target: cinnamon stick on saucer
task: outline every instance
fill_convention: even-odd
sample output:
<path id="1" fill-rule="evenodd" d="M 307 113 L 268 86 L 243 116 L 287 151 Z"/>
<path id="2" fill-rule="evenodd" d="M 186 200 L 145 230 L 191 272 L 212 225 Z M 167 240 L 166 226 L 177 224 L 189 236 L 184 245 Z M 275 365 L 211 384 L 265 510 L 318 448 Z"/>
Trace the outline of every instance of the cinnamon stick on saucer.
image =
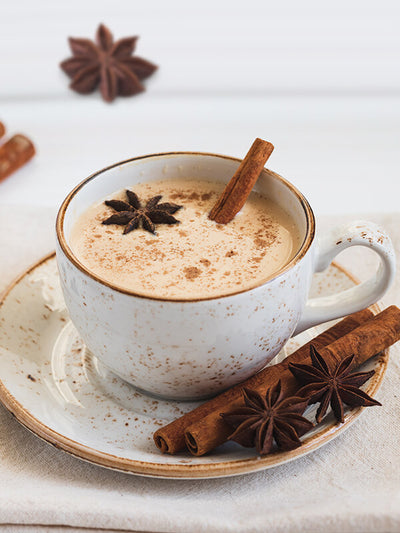
<path id="1" fill-rule="evenodd" d="M 256 139 L 235 173 L 225 188 L 217 202 L 211 210 L 209 214 L 209 218 L 220 224 L 225 224 L 231 221 L 242 208 L 274 148 L 273 144 L 258 138 Z"/>
<path id="2" fill-rule="evenodd" d="M 1 121 L 0 124 L 0 138 L 4 135 L 5 131 L 5 127 L 3 123 Z"/>
<path id="3" fill-rule="evenodd" d="M 391 306 L 370 320 L 318 351 L 328 365 L 334 367 L 337 363 L 354 354 L 354 367 L 359 366 L 371 357 L 392 345 L 400 339 L 400 309 L 395 306 Z M 198 456 L 203 455 L 224 442 L 232 431 L 222 418 L 219 413 L 232 411 L 242 405 L 242 401 L 235 398 L 232 402 L 219 401 L 209 415 L 195 422 L 185 430 L 185 436 L 187 447 L 192 454 Z M 292 396 L 299 390 L 300 386 L 290 371 L 282 366 L 279 378 L 287 396 Z M 261 394 L 265 394 L 266 390 L 277 381 L 276 373 L 272 380 L 272 373 L 266 375 L 264 381 L 256 386 L 252 383 L 250 387 Z M 304 362 L 309 365 L 312 359 L 308 356 Z M 293 362 L 291 355 L 283 362 Z M 248 386 L 246 381 L 241 387 Z"/>
<path id="4" fill-rule="evenodd" d="M 193 410 L 167 425 L 154 432 L 154 440 L 157 447 L 164 453 L 174 454 L 185 448 L 185 432 L 190 426 L 195 432 L 195 427 L 200 424 L 203 419 L 208 416 L 212 417 L 212 430 L 215 434 L 211 443 L 209 431 L 207 431 L 209 445 L 217 446 L 225 441 L 232 431 L 219 415 L 223 411 L 227 411 L 229 407 L 242 399 L 242 386 L 257 390 L 266 389 L 277 382 L 282 374 L 288 367 L 289 363 L 303 363 L 309 355 L 311 342 L 317 350 L 319 350 L 371 319 L 374 315 L 368 308 L 347 317 L 330 328 L 296 351 L 279 364 L 267 367 L 244 382 L 239 384 L 210 400 L 202 404 Z"/>

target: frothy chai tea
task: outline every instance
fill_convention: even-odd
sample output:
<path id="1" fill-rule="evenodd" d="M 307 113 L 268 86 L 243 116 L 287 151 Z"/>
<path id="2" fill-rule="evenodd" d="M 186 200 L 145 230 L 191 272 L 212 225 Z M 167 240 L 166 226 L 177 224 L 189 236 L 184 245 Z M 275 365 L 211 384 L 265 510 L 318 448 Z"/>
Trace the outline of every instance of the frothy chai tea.
<path id="1" fill-rule="evenodd" d="M 137 229 L 124 234 L 124 225 L 102 223 L 117 212 L 102 200 L 89 207 L 77 220 L 72 230 L 70 242 L 72 250 L 80 262 L 101 279 L 121 288 L 140 295 L 156 298 L 183 300 L 212 298 L 231 294 L 252 288 L 271 278 L 291 260 L 299 248 L 300 240 L 298 230 L 290 216 L 275 203 L 255 192 L 251 193 L 240 213 L 229 224 L 218 224 L 208 218 L 208 214 L 224 188 L 224 184 L 207 181 L 181 179 L 140 183 L 131 188 L 140 200 L 143 207 L 152 196 L 163 195 L 159 203 L 172 202 L 183 207 L 173 214 L 180 224 L 155 223 L 156 235 L 144 229 L 142 220 Z M 125 190 L 116 193 L 109 198 L 127 201 Z"/>

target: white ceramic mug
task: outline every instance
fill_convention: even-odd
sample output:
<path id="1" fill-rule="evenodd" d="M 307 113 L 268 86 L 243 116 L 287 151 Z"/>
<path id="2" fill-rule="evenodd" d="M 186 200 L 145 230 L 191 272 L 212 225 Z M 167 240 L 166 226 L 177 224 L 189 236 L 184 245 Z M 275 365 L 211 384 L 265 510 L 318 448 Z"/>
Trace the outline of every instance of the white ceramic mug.
<path id="1" fill-rule="evenodd" d="M 242 290 L 233 295 L 184 301 L 143 297 L 114 286 L 91 272 L 74 256 L 69 243 L 72 226 L 81 213 L 93 203 L 121 189 L 134 187 L 137 182 L 184 177 L 228 182 L 241 162 L 237 159 L 213 154 L 191 153 L 169 153 L 139 157 L 113 165 L 92 175 L 75 188 L 62 203 L 57 220 L 57 257 L 63 291 L 71 319 L 90 350 L 113 372 L 141 390 L 160 397 L 178 399 L 193 399 L 209 397 L 245 379 L 260 369 L 273 358 L 292 335 L 319 323 L 343 316 L 369 306 L 382 296 L 392 281 L 395 273 L 395 257 L 390 238 L 371 222 L 357 222 L 337 228 L 317 239 L 315 233 L 315 218 L 307 200 L 292 184 L 265 168 L 254 188 L 268 196 L 291 214 L 302 236 L 302 244 L 293 259 L 271 279 L 249 290 Z M 340 251 L 356 244 L 373 249 L 381 258 L 380 267 L 375 276 L 363 284 L 329 297 L 307 300 L 313 274 L 326 268 Z"/>

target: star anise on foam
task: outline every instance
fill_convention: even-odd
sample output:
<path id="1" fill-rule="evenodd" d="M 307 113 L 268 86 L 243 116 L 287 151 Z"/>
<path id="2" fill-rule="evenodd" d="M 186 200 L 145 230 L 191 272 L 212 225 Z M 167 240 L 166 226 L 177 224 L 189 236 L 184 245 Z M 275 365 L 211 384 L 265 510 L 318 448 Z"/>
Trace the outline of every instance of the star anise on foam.
<path id="1" fill-rule="evenodd" d="M 309 399 L 309 404 L 321 402 L 316 414 L 316 421 L 319 423 L 324 416 L 330 403 L 332 408 L 335 418 L 342 423 L 344 422 L 344 404 L 352 407 L 381 405 L 378 401 L 372 398 L 366 393 L 358 388 L 373 376 L 374 371 L 364 372 L 350 373 L 354 358 L 353 354 L 337 364 L 334 369 L 330 369 L 327 363 L 314 347 L 311 344 L 310 353 L 312 364 L 299 364 L 289 363 L 289 369 L 298 381 L 304 386 L 298 391 L 298 395 Z"/>
<path id="2" fill-rule="evenodd" d="M 71 79 L 70 88 L 79 93 L 84 94 L 91 93 L 99 86 L 103 99 L 108 102 L 113 101 L 117 95 L 130 96 L 146 90 L 140 81 L 151 75 L 158 68 L 154 64 L 138 56 L 132 56 L 138 37 L 126 37 L 114 42 L 113 35 L 105 25 L 101 24 L 98 28 L 96 35 L 96 42 L 85 38 L 69 38 L 69 44 L 74 56 L 63 61 L 60 66 Z"/>
<path id="3" fill-rule="evenodd" d="M 143 207 L 138 197 L 133 191 L 125 190 L 128 203 L 120 200 L 106 200 L 105 204 L 118 212 L 105 220 L 101 224 L 112 225 L 110 224 L 125 225 L 123 234 L 126 234 L 140 227 L 149 232 L 155 234 L 155 224 L 177 224 L 181 222 L 172 215 L 183 207 L 173 203 L 159 203 L 162 197 L 161 195 L 153 196 Z"/>
<path id="4" fill-rule="evenodd" d="M 299 438 L 313 427 L 312 422 L 301 416 L 308 404 L 306 399 L 298 397 L 285 397 L 282 391 L 280 380 L 275 386 L 270 388 L 264 396 L 247 388 L 243 389 L 244 402 L 245 406 L 221 415 L 226 422 L 235 428 L 234 433 L 228 438 L 246 447 L 255 447 L 261 455 L 268 454 L 273 448 L 273 441 L 283 450 L 290 450 L 298 447 L 302 444 Z"/>

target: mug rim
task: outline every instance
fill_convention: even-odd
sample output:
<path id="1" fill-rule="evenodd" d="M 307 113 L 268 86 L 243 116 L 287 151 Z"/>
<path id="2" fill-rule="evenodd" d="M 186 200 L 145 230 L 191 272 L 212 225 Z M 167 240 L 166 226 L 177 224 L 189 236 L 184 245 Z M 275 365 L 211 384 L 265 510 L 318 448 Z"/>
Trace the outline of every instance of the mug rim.
<path id="1" fill-rule="evenodd" d="M 165 297 L 158 297 L 143 295 L 116 285 L 98 276 L 79 261 L 68 244 L 64 232 L 64 218 L 70 203 L 74 197 L 85 185 L 93 180 L 98 176 L 112 169 L 135 161 L 168 156 L 190 155 L 215 157 L 241 163 L 241 158 L 208 152 L 186 151 L 171 151 L 138 156 L 115 163 L 91 174 L 72 189 L 62 202 L 56 218 L 56 234 L 59 245 L 63 253 L 70 262 L 84 274 L 100 284 L 120 293 L 139 298 L 163 302 L 191 303 L 201 301 L 216 300 L 231 297 L 254 290 L 270 283 L 284 274 L 299 262 L 308 252 L 315 237 L 316 225 L 314 213 L 307 199 L 292 183 L 278 174 L 264 167 L 267 171 L 284 184 L 296 197 L 304 211 L 306 222 L 306 231 L 304 239 L 297 252 L 289 262 L 267 279 L 250 288 L 240 289 L 232 293 L 216 296 L 200 298 L 184 299 Z"/>

